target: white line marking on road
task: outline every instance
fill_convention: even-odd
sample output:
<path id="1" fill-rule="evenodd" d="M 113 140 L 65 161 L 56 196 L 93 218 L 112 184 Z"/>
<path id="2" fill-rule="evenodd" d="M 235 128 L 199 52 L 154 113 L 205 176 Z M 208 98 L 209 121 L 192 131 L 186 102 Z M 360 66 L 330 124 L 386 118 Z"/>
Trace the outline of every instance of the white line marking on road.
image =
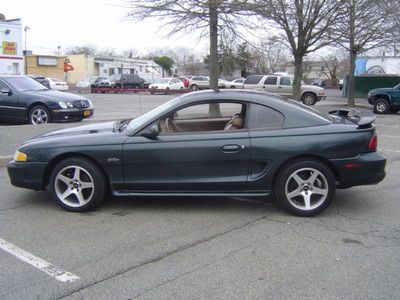
<path id="1" fill-rule="evenodd" d="M 44 272 L 53 277 L 57 280 L 61 282 L 73 282 L 80 279 L 79 277 L 73 274 L 60 269 L 50 263 L 47 262 L 42 259 L 31 254 L 8 242 L 0 238 L 0 249 L 1 249 L 13 255 L 19 259 Z"/>
<path id="2" fill-rule="evenodd" d="M 14 157 L 12 155 L 9 155 L 5 156 L 0 156 L 0 159 L 11 159 Z"/>
<path id="3" fill-rule="evenodd" d="M 400 139 L 400 136 L 385 135 L 379 135 L 378 137 L 393 138 Z"/>

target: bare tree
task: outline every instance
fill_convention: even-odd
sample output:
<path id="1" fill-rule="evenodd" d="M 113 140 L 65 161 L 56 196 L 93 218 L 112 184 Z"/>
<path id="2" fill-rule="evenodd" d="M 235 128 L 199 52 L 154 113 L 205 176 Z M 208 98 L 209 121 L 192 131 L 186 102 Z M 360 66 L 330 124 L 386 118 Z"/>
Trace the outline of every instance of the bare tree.
<path id="1" fill-rule="evenodd" d="M 261 74 L 274 73 L 280 71 L 282 67 L 286 64 L 288 60 L 287 56 L 287 52 L 283 49 L 282 44 L 279 40 L 273 37 L 266 40 L 262 40 L 259 44 L 252 49 L 254 62 L 254 71 Z"/>
<path id="2" fill-rule="evenodd" d="M 282 38 L 286 43 L 293 55 L 294 59 L 295 73 L 293 95 L 294 99 L 299 99 L 301 94 L 301 84 L 303 72 L 303 60 L 306 55 L 328 45 L 332 42 L 329 36 L 330 28 L 336 21 L 336 14 L 340 5 L 340 1 L 330 0 L 261 0 L 257 2 L 256 9 L 265 19 L 271 21 L 280 29 Z"/>
<path id="3" fill-rule="evenodd" d="M 337 87 L 337 86 L 339 82 L 339 78 L 343 77 L 346 72 L 348 72 L 348 60 L 346 57 L 345 53 L 342 52 L 344 51 L 334 51 L 336 52 L 330 54 L 327 56 L 322 56 L 320 57 L 324 65 L 324 71 L 322 75 L 326 76 L 327 78 L 331 80 L 333 84 Z"/>
<path id="4" fill-rule="evenodd" d="M 341 0 L 341 4 L 338 18 L 333 37 L 337 44 L 341 46 L 348 51 L 350 63 L 349 78 L 348 106 L 355 106 L 355 81 L 354 77 L 355 67 L 355 62 L 358 55 L 372 49 L 383 45 L 393 41 L 393 34 L 396 28 L 397 19 L 393 19 L 399 4 L 399 0 L 388 0 L 384 1 L 368 0 Z"/>
<path id="5" fill-rule="evenodd" d="M 218 54 L 218 30 L 222 27 L 233 32 L 237 32 L 237 27 L 243 25 L 251 26 L 247 18 L 243 18 L 243 16 L 254 14 L 253 12 L 248 10 L 248 5 L 251 0 L 182 0 L 178 1 L 174 0 L 156 0 L 152 1 L 134 0 L 126 0 L 129 8 L 128 17 L 133 19 L 140 20 L 148 18 L 156 18 L 171 28 L 171 34 L 186 31 L 198 30 L 203 37 L 208 33 L 210 44 L 210 87 L 215 90 L 218 90 L 218 77 L 219 73 Z"/>

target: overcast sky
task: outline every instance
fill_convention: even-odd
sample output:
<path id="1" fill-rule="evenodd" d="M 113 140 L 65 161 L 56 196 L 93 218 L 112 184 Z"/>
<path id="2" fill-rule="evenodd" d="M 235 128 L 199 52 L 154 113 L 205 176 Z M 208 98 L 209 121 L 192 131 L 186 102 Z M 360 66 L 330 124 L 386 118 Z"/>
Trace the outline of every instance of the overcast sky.
<path id="1" fill-rule="evenodd" d="M 169 38 L 163 38 L 168 31 L 159 31 L 162 23 L 155 20 L 143 22 L 126 21 L 127 8 L 123 8 L 124 0 L 11 0 L 2 2 L 0 12 L 8 19 L 21 18 L 24 26 L 31 27 L 27 32 L 27 48 L 32 50 L 37 54 L 48 54 L 57 52 L 57 46 L 61 46 L 61 52 L 72 45 L 93 45 L 99 48 L 113 48 L 117 50 L 136 48 L 145 53 L 145 49 L 171 47 L 186 47 L 201 53 L 206 53 L 208 43 L 188 34 L 179 34 Z"/>

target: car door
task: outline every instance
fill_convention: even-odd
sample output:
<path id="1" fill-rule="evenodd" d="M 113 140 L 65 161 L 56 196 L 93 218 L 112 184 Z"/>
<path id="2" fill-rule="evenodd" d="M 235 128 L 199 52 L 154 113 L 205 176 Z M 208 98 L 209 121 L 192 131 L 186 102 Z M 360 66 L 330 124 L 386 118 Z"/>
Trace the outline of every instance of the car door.
<path id="1" fill-rule="evenodd" d="M 25 118 L 26 109 L 20 106 L 19 99 L 18 95 L 11 89 L 11 87 L 4 82 L 0 80 L 0 120 L 21 120 Z"/>
<path id="2" fill-rule="evenodd" d="M 220 130 L 162 133 L 153 139 L 137 135 L 128 138 L 123 148 L 125 180 L 127 188 L 134 192 L 147 191 L 161 192 L 166 191 L 175 191 L 195 193 L 217 192 L 228 193 L 245 189 L 250 161 L 250 143 L 249 134 L 246 128 L 228 131 Z"/>
<path id="3" fill-rule="evenodd" d="M 393 91 L 391 97 L 392 95 L 392 102 L 393 102 L 392 104 L 398 107 L 400 106 L 400 87 L 398 86 L 394 88 L 393 87 Z"/>
<path id="4" fill-rule="evenodd" d="M 276 76 L 268 76 L 264 81 L 262 85 L 262 88 L 267 91 L 273 93 L 278 93 L 278 89 L 277 84 L 278 77 Z"/>
<path id="5" fill-rule="evenodd" d="M 280 77 L 278 83 L 278 89 L 277 93 L 284 96 L 291 97 L 293 93 L 292 79 L 289 77 Z"/>

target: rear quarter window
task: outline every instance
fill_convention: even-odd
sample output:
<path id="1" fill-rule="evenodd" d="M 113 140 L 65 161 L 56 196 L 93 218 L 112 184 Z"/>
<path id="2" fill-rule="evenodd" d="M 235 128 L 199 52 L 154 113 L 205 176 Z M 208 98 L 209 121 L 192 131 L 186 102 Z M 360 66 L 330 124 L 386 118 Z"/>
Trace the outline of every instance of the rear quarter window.
<path id="1" fill-rule="evenodd" d="M 249 112 L 248 128 L 253 129 L 262 129 L 271 130 L 282 129 L 284 124 L 284 116 L 279 112 L 269 107 L 257 104 L 251 104 Z"/>

